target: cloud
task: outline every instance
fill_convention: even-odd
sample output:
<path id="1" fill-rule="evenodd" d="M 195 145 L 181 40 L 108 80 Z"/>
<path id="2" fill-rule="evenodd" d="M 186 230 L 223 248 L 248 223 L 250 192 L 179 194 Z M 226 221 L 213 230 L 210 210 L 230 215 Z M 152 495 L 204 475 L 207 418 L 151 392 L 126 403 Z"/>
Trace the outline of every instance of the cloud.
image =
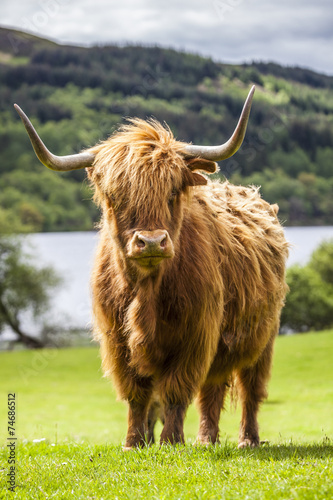
<path id="1" fill-rule="evenodd" d="M 333 12 L 331 0 L 302 0 L 271 2 L 263 0 L 209 0 L 205 3 L 200 0 L 168 0 L 168 2 L 156 0 L 93 0 L 85 0 L 78 2 L 71 0 L 42 0 L 25 2 L 25 0 L 2 0 L 0 8 L 0 16 L 2 24 L 32 31 L 41 36 L 47 36 L 64 43 L 89 44 L 135 43 L 155 44 L 187 50 L 212 57 L 216 60 L 237 63 L 254 60 L 273 61 L 286 65 L 296 65 L 309 67 L 315 70 L 333 75 L 333 59 L 331 55 L 333 36 L 332 30 L 333 20 Z"/>

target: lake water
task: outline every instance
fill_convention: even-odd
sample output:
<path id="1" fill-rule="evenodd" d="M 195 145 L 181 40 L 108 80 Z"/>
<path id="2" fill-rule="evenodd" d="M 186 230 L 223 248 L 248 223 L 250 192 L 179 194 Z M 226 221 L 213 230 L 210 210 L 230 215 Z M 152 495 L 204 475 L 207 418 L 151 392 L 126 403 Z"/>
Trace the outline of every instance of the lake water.
<path id="1" fill-rule="evenodd" d="M 51 264 L 64 279 L 63 285 L 56 291 L 52 300 L 52 307 L 49 315 L 59 323 L 73 327 L 89 327 L 91 323 L 91 304 L 89 287 L 90 275 L 95 251 L 98 240 L 98 232 L 68 232 L 66 233 L 38 233 L 29 235 L 27 239 L 33 245 L 38 262 L 42 265 Z M 288 265 L 296 263 L 305 264 L 313 251 L 323 240 L 333 239 L 333 226 L 327 227 L 304 227 L 284 228 L 287 239 L 293 246 L 291 250 Z"/>

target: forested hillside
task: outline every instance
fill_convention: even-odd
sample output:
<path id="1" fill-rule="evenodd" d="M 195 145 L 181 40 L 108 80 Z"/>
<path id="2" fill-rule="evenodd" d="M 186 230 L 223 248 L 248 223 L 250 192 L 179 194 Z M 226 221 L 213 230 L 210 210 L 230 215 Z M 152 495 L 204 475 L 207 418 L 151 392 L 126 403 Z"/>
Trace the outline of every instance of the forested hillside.
<path id="1" fill-rule="evenodd" d="M 168 123 L 178 139 L 195 143 L 212 144 L 224 142 L 233 130 L 250 87 L 254 82 L 256 90 L 246 138 L 241 150 L 232 158 L 220 164 L 220 174 L 237 183 L 261 185 L 261 193 L 269 202 L 280 204 L 280 218 L 287 225 L 333 224 L 333 78 L 298 68 L 287 68 L 272 64 L 230 65 L 218 64 L 207 58 L 154 47 L 125 46 L 106 46 L 88 48 L 65 46 L 12 30 L 0 29 L 0 146 L 1 150 L 0 177 L 0 230 L 14 227 L 20 231 L 90 230 L 99 216 L 90 199 L 91 194 L 82 170 L 61 174 L 49 171 L 36 159 L 25 131 L 13 107 L 17 102 L 29 116 L 49 149 L 59 155 L 77 152 L 109 136 L 127 116 L 153 117 Z"/>

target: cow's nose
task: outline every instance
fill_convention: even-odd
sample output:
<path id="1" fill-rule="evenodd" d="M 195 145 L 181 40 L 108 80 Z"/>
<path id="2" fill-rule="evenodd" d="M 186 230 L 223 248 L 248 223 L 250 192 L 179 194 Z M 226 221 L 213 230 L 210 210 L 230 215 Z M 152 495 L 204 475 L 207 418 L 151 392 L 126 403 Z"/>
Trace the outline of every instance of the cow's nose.
<path id="1" fill-rule="evenodd" d="M 152 251 L 150 252 L 162 251 L 166 248 L 168 236 L 167 231 L 161 231 L 145 232 L 136 232 L 134 239 L 134 243 L 141 251 L 143 250 L 147 252 Z"/>
<path id="2" fill-rule="evenodd" d="M 128 257 L 132 259 L 138 259 L 138 264 L 145 264 L 147 260 L 151 264 L 160 262 L 166 258 L 172 258 L 174 255 L 174 249 L 172 241 L 167 230 L 156 230 L 154 231 L 136 231 L 129 243 L 128 250 Z"/>

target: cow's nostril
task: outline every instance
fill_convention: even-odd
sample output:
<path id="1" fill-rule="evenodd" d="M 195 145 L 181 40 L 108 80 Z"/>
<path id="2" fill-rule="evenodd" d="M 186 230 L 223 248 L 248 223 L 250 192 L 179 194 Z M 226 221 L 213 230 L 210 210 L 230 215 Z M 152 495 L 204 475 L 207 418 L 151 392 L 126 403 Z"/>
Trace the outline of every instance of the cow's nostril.
<path id="1" fill-rule="evenodd" d="M 167 243 L 167 239 L 168 238 L 164 237 L 160 244 L 161 248 L 165 248 Z"/>
<path id="2" fill-rule="evenodd" d="M 138 238 L 136 243 L 137 247 L 142 248 L 144 248 L 146 245 L 145 241 L 142 239 L 140 239 Z"/>

